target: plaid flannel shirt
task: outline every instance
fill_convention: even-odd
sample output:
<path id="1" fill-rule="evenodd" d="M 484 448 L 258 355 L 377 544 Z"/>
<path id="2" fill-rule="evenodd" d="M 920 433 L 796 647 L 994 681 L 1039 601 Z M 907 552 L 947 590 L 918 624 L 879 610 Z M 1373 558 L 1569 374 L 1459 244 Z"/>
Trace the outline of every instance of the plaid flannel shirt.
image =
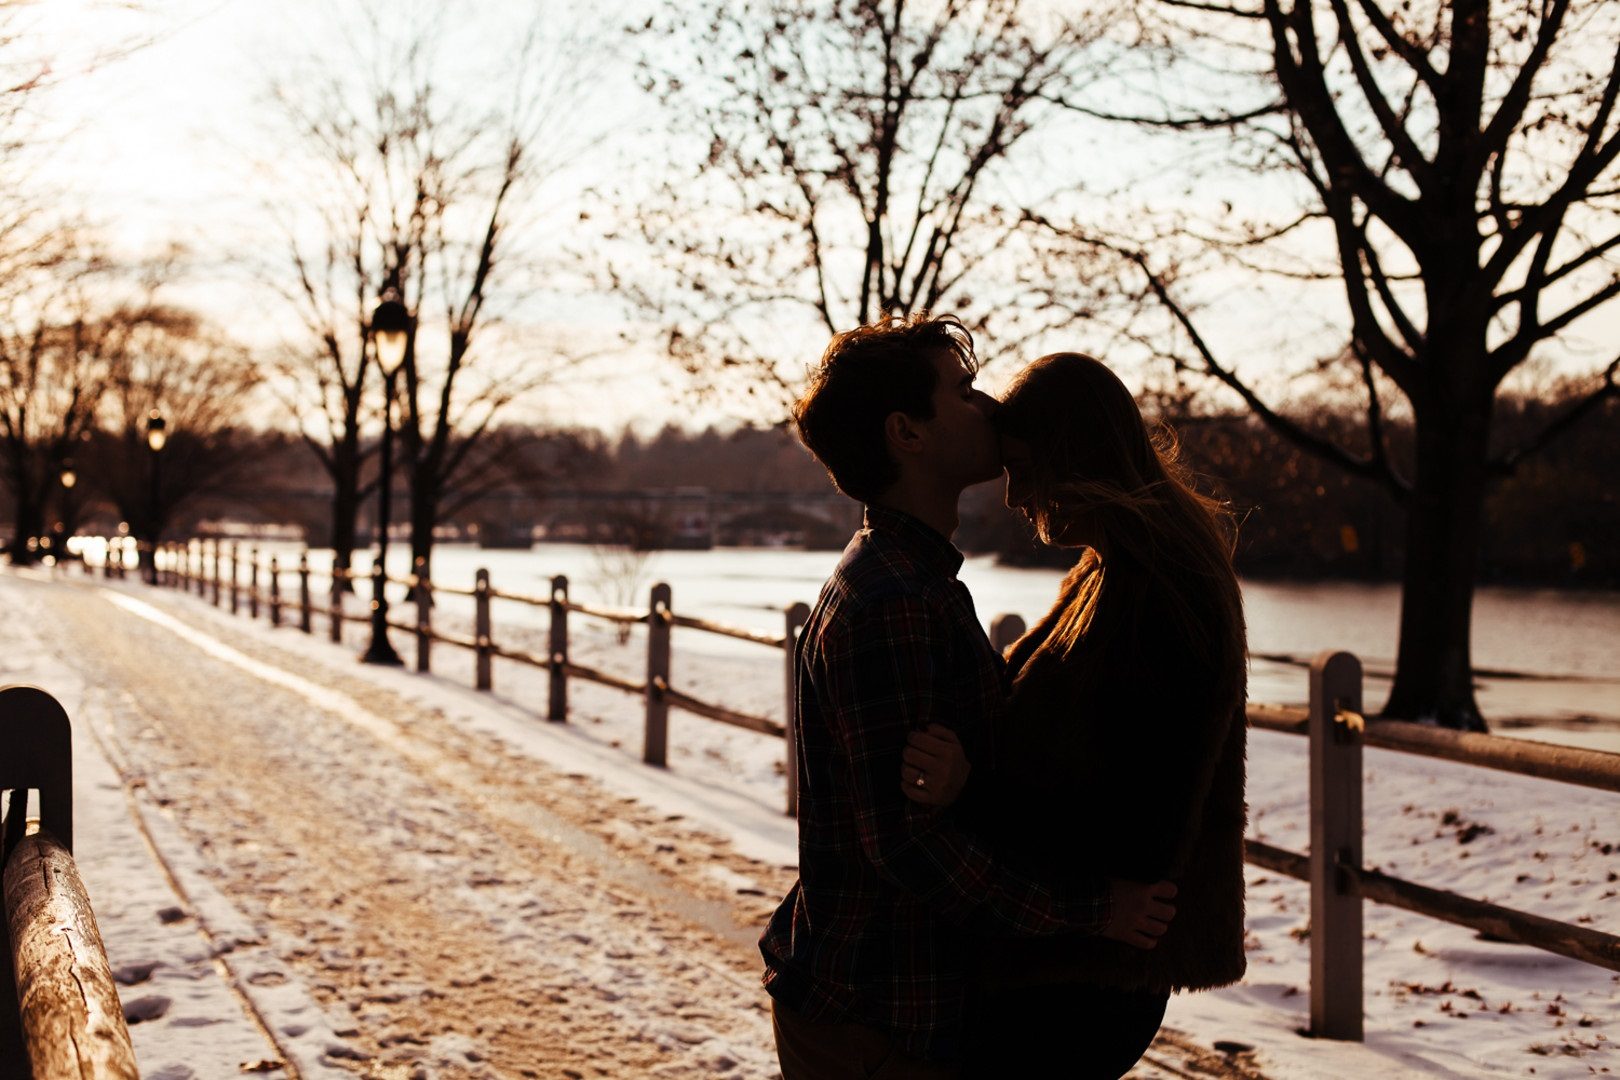
<path id="1" fill-rule="evenodd" d="M 958 1055 L 973 931 L 982 934 L 1024 936 L 1101 931 L 1110 916 L 1106 881 L 1094 875 L 1072 878 L 1062 893 L 1012 869 L 962 827 L 959 813 L 935 811 L 912 802 L 901 791 L 901 757 L 908 732 L 936 722 L 955 729 L 975 764 L 988 763 L 991 733 L 1006 698 L 1006 672 L 979 624 L 969 593 L 955 577 L 963 557 L 944 537 L 902 512 L 869 506 L 865 520 L 820 596 L 796 646 L 797 714 L 792 733 L 798 749 L 800 878 L 777 909 L 761 939 L 765 985 L 774 998 L 811 1020 L 861 1022 L 884 1030 L 904 1053 L 930 1060 Z"/>

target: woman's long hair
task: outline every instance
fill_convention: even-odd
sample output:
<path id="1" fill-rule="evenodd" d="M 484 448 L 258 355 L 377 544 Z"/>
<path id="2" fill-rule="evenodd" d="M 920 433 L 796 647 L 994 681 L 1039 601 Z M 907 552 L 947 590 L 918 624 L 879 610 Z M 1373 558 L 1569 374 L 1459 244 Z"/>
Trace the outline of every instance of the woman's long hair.
<path id="1" fill-rule="evenodd" d="M 1233 564 L 1236 531 L 1234 517 L 1225 502 L 1199 491 L 1180 457 L 1174 433 L 1164 425 L 1151 434 L 1127 387 L 1101 362 L 1081 353 L 1056 353 L 1037 359 L 1016 378 L 995 417 L 999 431 L 1030 444 L 1033 517 L 1039 535 L 1048 542 L 1061 535 L 1066 522 L 1079 518 L 1100 538 L 1107 553 L 1102 575 L 1113 583 L 1123 572 L 1152 590 L 1200 659 L 1225 678 L 1241 677 L 1245 639 L 1240 593 Z M 1100 592 L 1111 587 L 1101 581 L 1069 624 L 1055 628 L 1056 643 L 1066 654 L 1089 632 Z"/>

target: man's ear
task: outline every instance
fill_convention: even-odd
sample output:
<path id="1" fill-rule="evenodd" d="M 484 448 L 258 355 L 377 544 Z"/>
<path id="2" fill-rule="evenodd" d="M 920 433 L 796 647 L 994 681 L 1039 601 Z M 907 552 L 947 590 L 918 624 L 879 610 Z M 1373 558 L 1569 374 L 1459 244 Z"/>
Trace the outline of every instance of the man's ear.
<path id="1" fill-rule="evenodd" d="M 921 449 L 923 444 L 923 434 L 913 418 L 901 411 L 894 411 L 887 416 L 884 423 L 884 431 L 887 444 L 897 453 L 914 453 Z"/>

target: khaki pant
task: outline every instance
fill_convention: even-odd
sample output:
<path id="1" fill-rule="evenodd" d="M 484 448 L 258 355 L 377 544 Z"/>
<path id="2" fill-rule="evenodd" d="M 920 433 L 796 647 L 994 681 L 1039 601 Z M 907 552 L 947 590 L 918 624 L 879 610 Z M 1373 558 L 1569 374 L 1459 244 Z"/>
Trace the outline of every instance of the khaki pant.
<path id="1" fill-rule="evenodd" d="M 807 1020 L 792 1010 L 772 1001 L 772 1017 L 778 1056 L 784 1080 L 955 1080 L 960 1074 L 956 1066 L 919 1060 L 900 1053 L 884 1033 L 875 1028 L 853 1023 L 820 1023 Z"/>

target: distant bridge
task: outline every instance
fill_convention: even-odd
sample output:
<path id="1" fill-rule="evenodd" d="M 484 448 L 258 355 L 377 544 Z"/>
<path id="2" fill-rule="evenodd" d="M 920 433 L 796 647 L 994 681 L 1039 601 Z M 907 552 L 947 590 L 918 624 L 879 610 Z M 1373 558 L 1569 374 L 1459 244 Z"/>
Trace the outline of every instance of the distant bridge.
<path id="1" fill-rule="evenodd" d="M 537 539 L 624 543 L 638 546 L 704 548 L 720 544 L 841 546 L 861 523 L 861 505 L 831 489 L 818 492 L 770 490 L 713 490 L 695 485 L 675 488 L 610 490 L 558 488 L 535 492 L 499 491 L 482 498 L 447 525 L 450 536 L 493 546 L 525 546 Z M 252 501 L 263 517 L 319 524 L 331 492 L 320 489 L 266 491 Z M 367 500 L 361 511 L 362 529 L 369 529 L 375 500 Z"/>

